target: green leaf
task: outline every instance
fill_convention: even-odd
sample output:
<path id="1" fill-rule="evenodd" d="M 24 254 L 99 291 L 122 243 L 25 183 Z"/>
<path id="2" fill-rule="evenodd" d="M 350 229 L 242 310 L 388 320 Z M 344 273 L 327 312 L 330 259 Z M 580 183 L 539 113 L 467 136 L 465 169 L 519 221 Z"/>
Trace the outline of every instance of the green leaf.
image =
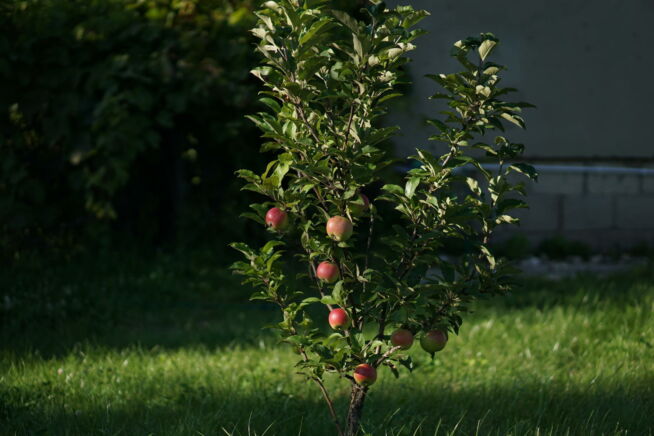
<path id="1" fill-rule="evenodd" d="M 331 12 L 335 18 L 343 24 L 354 33 L 358 35 L 359 29 L 358 24 L 356 20 L 346 12 L 337 10 L 332 10 Z"/>
<path id="2" fill-rule="evenodd" d="M 519 116 L 505 112 L 501 114 L 501 117 L 510 122 L 522 128 L 525 128 L 525 124 L 523 119 Z"/>
<path id="3" fill-rule="evenodd" d="M 284 13 L 286 16 L 288 25 L 295 29 L 299 28 L 301 25 L 299 16 L 293 7 L 287 7 L 283 8 Z"/>
<path id="4" fill-rule="evenodd" d="M 494 257 L 486 246 L 481 246 L 480 248 L 482 252 L 485 256 L 491 268 L 494 269 L 496 265 L 496 261 Z"/>
<path id="5" fill-rule="evenodd" d="M 497 74 L 500 70 L 500 68 L 496 66 L 490 66 L 483 71 L 484 74 L 489 75 Z"/>
<path id="6" fill-rule="evenodd" d="M 321 299 L 320 299 L 316 297 L 308 297 L 310 298 L 306 298 L 301 302 L 304 304 L 308 304 L 321 302 Z"/>
<path id="7" fill-rule="evenodd" d="M 392 194 L 399 195 L 403 195 L 405 191 L 399 186 L 394 184 L 387 184 L 382 187 L 382 190 Z"/>
<path id="8" fill-rule="evenodd" d="M 364 55 L 363 48 L 361 42 L 358 37 L 354 32 L 352 35 L 353 45 L 353 47 L 359 58 L 361 61 L 364 57 Z"/>
<path id="9" fill-rule="evenodd" d="M 303 45 L 310 45 L 315 43 L 331 28 L 332 22 L 330 18 L 324 18 L 312 24 L 312 26 L 300 37 L 299 43 Z"/>
<path id="10" fill-rule="evenodd" d="M 407 198 L 412 198 L 416 189 L 420 183 L 421 179 L 417 177 L 411 177 L 406 183 L 404 193 Z"/>
<path id="11" fill-rule="evenodd" d="M 406 18 L 403 21 L 402 26 L 407 29 L 415 25 L 430 14 L 427 10 L 417 10 L 412 13 Z"/>
<path id="12" fill-rule="evenodd" d="M 511 165 L 510 164 L 509 168 L 520 173 L 525 175 L 533 180 L 538 180 L 538 174 L 535 168 L 531 165 L 524 163 L 515 163 Z"/>
<path id="13" fill-rule="evenodd" d="M 337 304 L 342 305 L 340 306 L 345 306 L 345 300 L 344 302 L 345 294 L 343 288 L 343 280 L 339 280 L 334 286 L 332 293 L 333 298 L 336 300 Z"/>
<path id="14" fill-rule="evenodd" d="M 404 94 L 400 93 L 391 93 L 385 95 L 378 100 L 378 103 L 382 103 L 386 101 L 395 98 L 400 97 Z"/>
<path id="15" fill-rule="evenodd" d="M 267 97 L 265 97 L 258 100 L 263 103 L 270 108 L 276 113 L 280 112 L 281 108 L 280 104 L 275 100 L 271 98 Z"/>
<path id="16" fill-rule="evenodd" d="M 241 169 L 236 171 L 236 175 L 241 178 L 245 179 L 247 181 L 255 183 L 260 182 L 260 177 L 253 172 L 253 171 L 245 169 Z"/>
<path id="17" fill-rule="evenodd" d="M 275 240 L 270 240 L 272 241 L 268 241 L 261 249 L 261 253 L 271 253 L 274 248 L 276 247 L 285 245 L 283 241 Z"/>
<path id="18" fill-rule="evenodd" d="M 321 303 L 325 305 L 333 305 L 338 304 L 336 299 L 330 295 L 326 295 L 320 299 Z"/>
<path id="19" fill-rule="evenodd" d="M 283 179 L 288 172 L 290 168 L 290 163 L 292 160 L 292 155 L 289 153 L 285 153 L 279 156 L 279 160 L 274 173 L 278 181 L 277 187 L 281 186 Z"/>
<path id="20" fill-rule="evenodd" d="M 497 42 L 489 39 L 483 41 L 479 47 L 478 50 L 479 55 L 482 61 L 485 61 L 486 58 L 491 52 L 497 44 Z"/>
<path id="21" fill-rule="evenodd" d="M 230 247 L 242 253 L 248 258 L 250 258 L 255 255 L 255 253 L 247 244 L 238 242 L 234 242 L 234 243 L 229 244 Z"/>
<path id="22" fill-rule="evenodd" d="M 415 366 L 411 356 L 407 356 L 400 359 L 399 358 L 399 363 L 405 367 L 411 372 L 415 369 Z"/>
<path id="23" fill-rule="evenodd" d="M 487 155 L 490 156 L 495 156 L 497 155 L 497 151 L 491 146 L 487 144 L 483 143 L 477 143 L 472 145 L 473 148 L 475 148 L 486 151 Z"/>
<path id="24" fill-rule="evenodd" d="M 449 128 L 445 123 L 439 120 L 435 119 L 428 119 L 426 122 L 431 125 L 436 127 L 443 132 L 448 132 Z"/>
<path id="25" fill-rule="evenodd" d="M 502 214 L 510 210 L 521 208 L 528 208 L 528 205 L 523 201 L 518 199 L 514 199 L 508 198 L 510 199 L 505 199 L 500 201 L 497 205 L 498 214 Z"/>
<path id="26" fill-rule="evenodd" d="M 478 181 L 475 179 L 467 176 L 466 181 L 470 189 L 473 193 L 477 195 L 481 195 L 481 189 L 480 189 Z"/>
<path id="27" fill-rule="evenodd" d="M 249 298 L 250 301 L 263 300 L 269 300 L 270 298 L 266 293 L 262 292 L 254 292 Z"/>
<path id="28" fill-rule="evenodd" d="M 453 98 L 451 95 L 443 93 L 438 92 L 429 97 L 429 99 L 441 99 L 452 100 Z"/>
<path id="29" fill-rule="evenodd" d="M 501 215 L 496 218 L 495 223 L 497 224 L 504 223 L 513 224 L 519 222 L 519 218 L 513 217 L 509 215 Z"/>

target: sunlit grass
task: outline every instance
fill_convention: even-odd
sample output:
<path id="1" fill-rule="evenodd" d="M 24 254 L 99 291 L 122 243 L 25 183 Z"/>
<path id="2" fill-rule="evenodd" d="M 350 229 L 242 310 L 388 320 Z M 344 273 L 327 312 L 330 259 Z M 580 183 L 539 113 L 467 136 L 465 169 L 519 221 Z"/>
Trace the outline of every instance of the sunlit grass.
<path id="1" fill-rule="evenodd" d="M 316 387 L 295 374 L 292 366 L 298 357 L 259 327 L 275 318 L 276 313 L 263 306 L 236 303 L 234 298 L 223 299 L 217 294 L 224 282 L 190 275 L 173 280 L 174 271 L 157 280 L 142 271 L 133 271 L 117 283 L 106 276 L 104 292 L 127 298 L 127 304 L 116 302 L 116 312 L 108 319 L 109 327 L 88 333 L 66 329 L 66 325 L 90 325 L 73 319 L 47 327 L 35 319 L 32 326 L 4 331 L 0 370 L 0 434 L 147 434 L 334 435 L 332 427 Z M 495 435 L 598 434 L 652 435 L 654 404 L 654 276 L 649 270 L 607 279 L 585 277 L 557 282 L 530 280 L 525 290 L 510 297 L 481 303 L 434 362 L 416 347 L 411 351 L 418 367 L 412 375 L 405 372 L 396 380 L 388 370 L 383 370 L 366 403 L 364 426 L 373 435 L 491 434 Z M 336 379 L 327 380 L 341 411 L 345 406 L 348 384 Z M 142 303 L 157 296 L 157 287 L 166 295 L 166 299 Z M 65 332 L 60 344 L 45 345 L 57 339 L 58 332 Z M 170 290 L 185 285 L 188 295 Z"/>

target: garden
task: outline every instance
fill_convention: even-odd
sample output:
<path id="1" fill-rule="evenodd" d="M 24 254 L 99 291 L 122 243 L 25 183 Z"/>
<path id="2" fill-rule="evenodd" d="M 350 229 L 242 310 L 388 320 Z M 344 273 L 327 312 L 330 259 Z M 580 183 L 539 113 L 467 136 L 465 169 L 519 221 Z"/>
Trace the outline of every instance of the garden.
<path id="1" fill-rule="evenodd" d="M 604 273 L 582 271 L 552 278 L 519 270 L 525 259 L 590 257 L 593 249 L 552 234 L 533 249 L 518 230 L 539 170 L 529 163 L 529 147 L 512 139 L 538 108 L 513 96 L 521 94 L 503 77 L 508 68 L 494 59 L 503 42 L 493 33 L 463 35 L 439 55 L 456 61 L 457 70 L 431 72 L 433 111 L 425 120 L 433 134 L 402 157 L 392 145 L 402 130 L 386 123 L 386 115 L 410 88 L 410 57 L 426 33 L 419 26 L 432 12 L 377 1 L 345 2 L 321 0 L 237 1 L 37 0 L 0 6 L 1 77 L 0 254 L 0 430 L 1 434 L 312 435 L 651 435 L 654 406 L 654 272 L 650 247 L 639 248 L 637 261 Z M 625 249 L 602 256 L 628 256 Z"/>

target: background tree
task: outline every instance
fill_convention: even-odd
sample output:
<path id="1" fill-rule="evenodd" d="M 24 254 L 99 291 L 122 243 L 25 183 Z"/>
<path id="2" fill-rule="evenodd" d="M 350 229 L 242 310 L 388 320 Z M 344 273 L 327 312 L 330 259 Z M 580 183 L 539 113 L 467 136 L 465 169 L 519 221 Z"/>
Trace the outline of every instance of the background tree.
<path id="1" fill-rule="evenodd" d="M 255 21 L 256 0 L 182 0 L 173 2 L 166 0 L 38 0 L 27 2 L 11 0 L 0 5 L 0 79 L 0 152 L 4 158 L 0 167 L 0 257 L 59 247 L 66 254 L 74 247 L 103 239 L 139 241 L 143 246 L 169 244 L 185 237 L 187 242 L 197 236 L 197 228 L 213 228 L 221 222 L 214 204 L 244 204 L 231 174 L 239 167 L 265 165 L 256 153 L 241 153 L 244 147 L 258 148 L 257 132 L 243 116 L 256 109 L 256 80 L 248 72 L 258 62 L 249 45 L 255 41 L 248 31 Z"/>
<path id="2" fill-rule="evenodd" d="M 266 85 L 261 101 L 272 109 L 250 117 L 267 138 L 262 150 L 276 155 L 261 175 L 242 169 L 237 174 L 248 182 L 244 188 L 268 198 L 244 215 L 268 227 L 275 237 L 258 250 L 241 243 L 231 244 L 248 259 L 234 264 L 233 269 L 258 289 L 251 299 L 270 301 L 280 307 L 284 319 L 274 326 L 299 355 L 298 371 L 319 386 L 340 435 L 358 434 L 365 397 L 381 366 L 387 366 L 397 377 L 399 365 L 411 370 L 414 364 L 405 352 L 419 333 L 421 346 L 432 355 L 445 347 L 449 332 L 458 333 L 462 314 L 477 296 L 504 293 L 510 288 L 513 269 L 491 253 L 488 242 L 496 226 L 517 221 L 508 212 L 527 205 L 516 197 L 524 193 L 522 184 L 508 178 L 513 171 L 535 177 L 534 169 L 527 165 L 510 163 L 524 148 L 499 135 L 491 143 L 481 141 L 487 130 L 504 130 L 503 122 L 525 126 L 519 111 L 528 104 L 504 102 L 501 98 L 512 89 L 499 87 L 501 66 L 487 60 L 498 41 L 491 33 L 457 42 L 452 53 L 464 68 L 460 73 L 432 76 L 445 90 L 433 96 L 448 101 L 444 120 L 429 120 L 439 131 L 431 139 L 446 145 L 446 153 L 438 157 L 423 149 L 416 152 L 417 167 L 408 172 L 404 185 L 385 184 L 381 195 L 369 202 L 367 189 L 393 161 L 378 145 L 396 132 L 395 127 L 378 127 L 374 121 L 384 114 L 385 102 L 398 95 L 399 71 L 420 32 L 411 28 L 428 14 L 406 6 L 388 10 L 382 1 L 366 6 L 362 20 L 330 7 L 327 1 L 267 1 L 253 32 L 261 41 L 257 48 L 264 58 L 264 64 L 252 72 Z M 323 381 L 328 372 L 351 382 L 351 395 L 345 422 L 340 419 Z M 374 224 L 387 217 L 381 214 L 380 202 L 388 202 L 403 222 L 380 235 Z M 443 248 L 455 240 L 462 248 L 456 257 L 443 256 Z M 466 165 L 478 169 L 479 179 L 464 175 Z M 492 168 L 481 164 L 479 149 L 486 154 L 484 159 L 496 163 Z M 333 330 L 328 333 L 324 327 L 329 323 Z"/>

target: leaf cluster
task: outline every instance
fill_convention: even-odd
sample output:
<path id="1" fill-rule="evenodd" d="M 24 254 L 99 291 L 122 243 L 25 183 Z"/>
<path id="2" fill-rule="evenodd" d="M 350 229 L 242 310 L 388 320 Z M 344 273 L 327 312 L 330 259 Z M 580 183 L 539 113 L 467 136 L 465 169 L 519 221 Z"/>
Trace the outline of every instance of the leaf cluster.
<path id="1" fill-rule="evenodd" d="M 330 9 L 328 1 L 267 1 L 252 32 L 261 41 L 257 47 L 264 60 L 252 73 L 263 82 L 262 101 L 270 110 L 250 116 L 267 140 L 262 151 L 276 155 L 261 175 L 244 169 L 237 174 L 247 182 L 243 188 L 260 194 L 267 200 L 253 205 L 245 216 L 263 225 L 265 212 L 273 205 L 286 211 L 291 222 L 288 231 L 270 232 L 277 242 L 258 250 L 239 244 L 232 245 L 246 256 L 247 262 L 237 262 L 232 268 L 259 288 L 252 298 L 275 302 L 283 311 L 283 321 L 275 326 L 302 356 L 297 366 L 308 378 L 321 379 L 326 370 L 347 378 L 356 364 L 386 365 L 396 374 L 400 364 L 412 369 L 410 358 L 388 342 L 391 330 L 402 326 L 416 334 L 437 328 L 457 332 L 473 299 L 508 291 L 514 270 L 492 254 L 487 242 L 498 225 L 517 222 L 510 212 L 527 205 L 519 198 L 524 192 L 524 184 L 513 181 L 512 172 L 535 177 L 533 167 L 512 162 L 525 148 L 498 135 L 488 144 L 489 133 L 506 129 L 507 123 L 525 126 L 520 111 L 529 104 L 504 102 L 503 98 L 512 89 L 500 87 L 502 66 L 487 60 L 499 41 L 491 33 L 457 42 L 452 52 L 464 69 L 454 74 L 430 76 L 444 89 L 432 97 L 446 100 L 449 108 L 441 119 L 429 120 L 439 131 L 429 139 L 445 144 L 447 152 L 439 157 L 426 150 L 417 150 L 416 167 L 408 172 L 404 185 L 384 184 L 383 193 L 366 209 L 361 196 L 372 182 L 378 181 L 381 170 L 393 162 L 377 145 L 392 136 L 397 128 L 379 126 L 374 121 L 386 112 L 385 102 L 399 94 L 400 69 L 407 61 L 405 54 L 414 48 L 413 41 L 423 32 L 412 27 L 428 14 L 406 6 L 388 10 L 382 1 L 363 9 L 366 18 L 358 20 L 343 12 Z M 354 236 L 345 242 L 332 241 L 325 233 L 325 222 L 336 214 L 347 218 L 354 224 Z M 375 222 L 383 219 L 374 203 L 388 201 L 404 223 L 383 236 L 375 231 Z M 337 306 L 346 309 L 352 321 L 348 329 L 327 334 L 324 328 L 328 311 Z M 315 278 L 316 264 L 325 260 L 338 266 L 341 278 L 331 286 Z M 460 257 L 444 256 L 443 247 L 451 240 L 460 241 L 464 249 Z M 283 279 L 293 261 L 307 266 L 307 271 L 293 280 Z M 318 318 L 313 307 L 324 308 Z M 386 249 L 371 251 L 371 246 Z"/>

